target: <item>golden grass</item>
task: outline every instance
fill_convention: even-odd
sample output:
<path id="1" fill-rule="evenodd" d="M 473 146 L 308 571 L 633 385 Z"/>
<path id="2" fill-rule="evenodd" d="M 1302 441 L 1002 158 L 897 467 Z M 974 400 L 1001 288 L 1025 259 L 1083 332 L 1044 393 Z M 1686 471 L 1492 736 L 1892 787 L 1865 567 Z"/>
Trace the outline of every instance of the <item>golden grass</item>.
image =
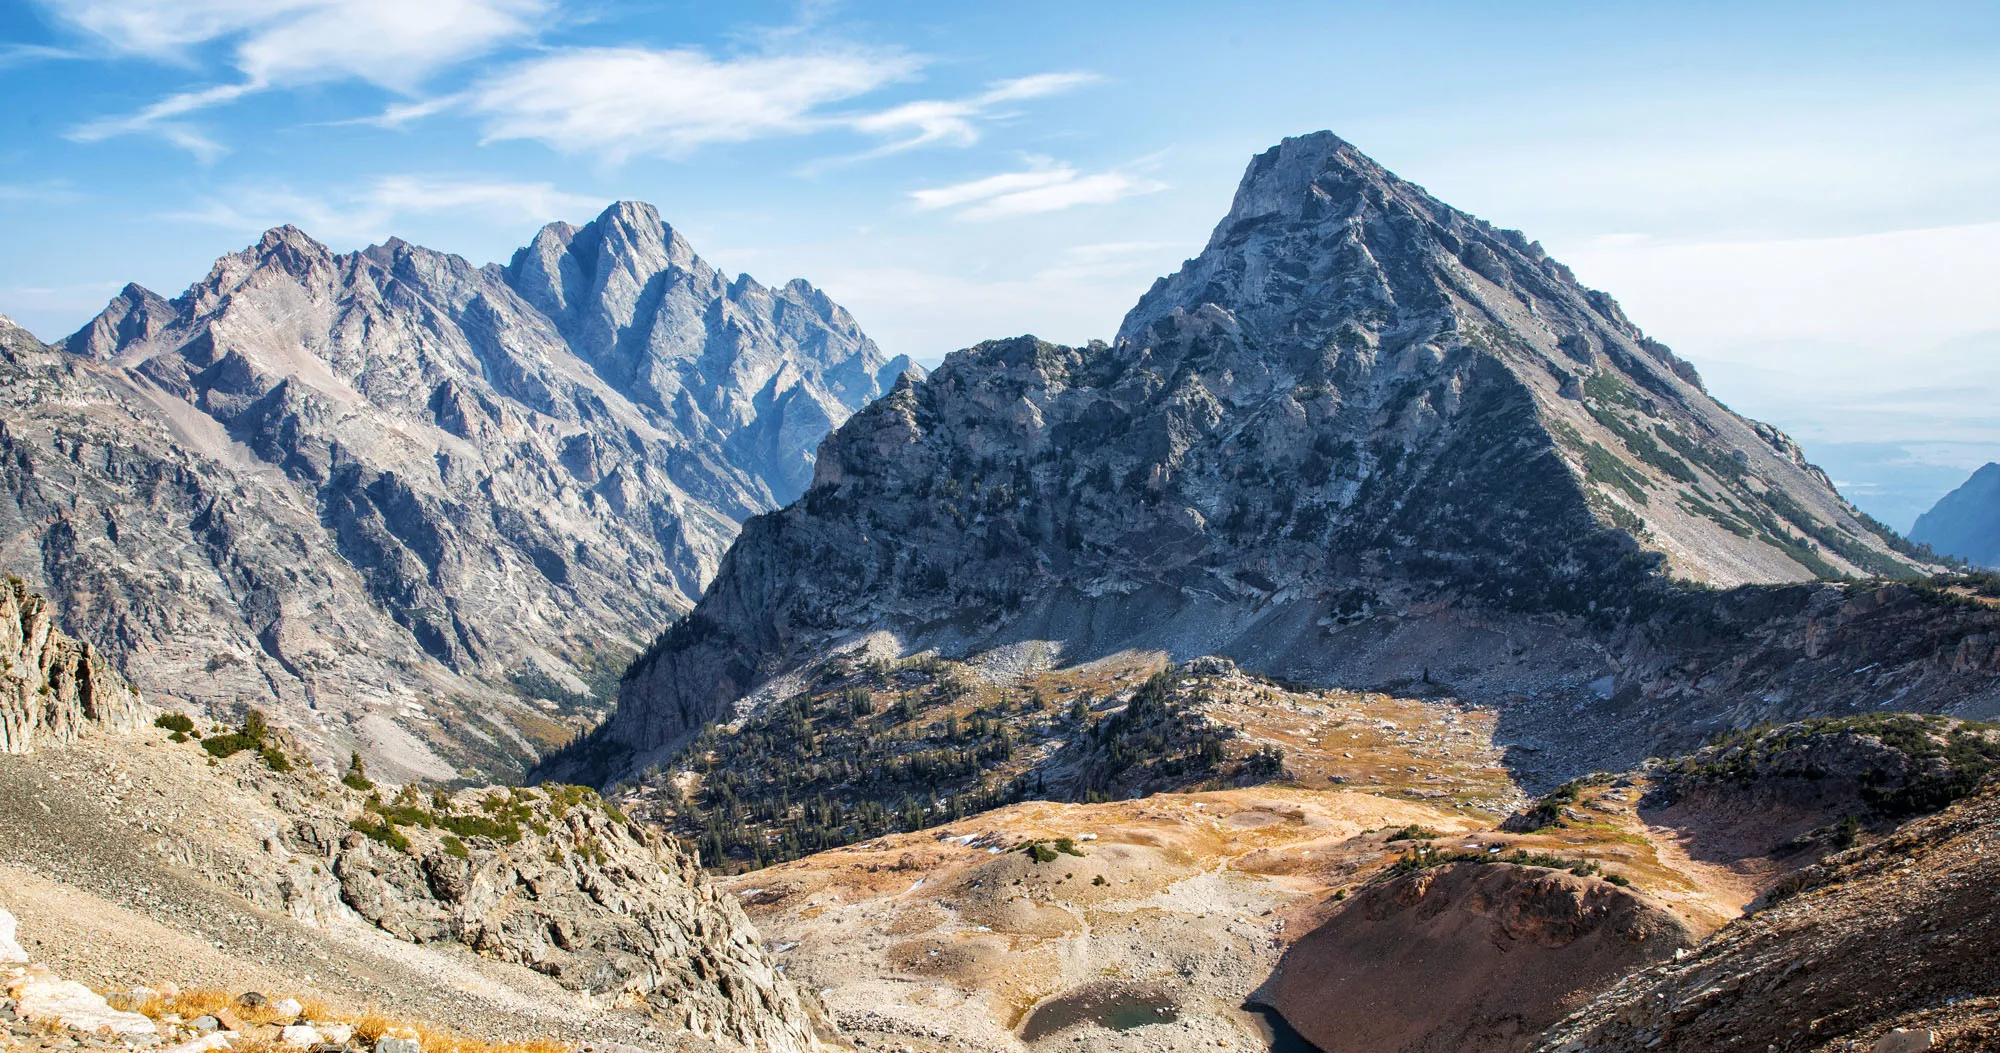
<path id="1" fill-rule="evenodd" d="M 371 1008 L 359 1013 L 345 1010 L 319 998 L 300 997 L 302 1016 L 312 1021 L 353 1025 L 355 1044 L 369 1047 L 387 1033 L 416 1038 L 425 1053 L 575 1053 L 572 1045 L 543 1037 L 511 1042 L 491 1042 L 467 1036 L 430 1022 L 389 1016 Z M 169 996 L 153 996 L 137 1010 L 152 1019 L 175 1013 L 184 1020 L 227 1011 L 246 1025 L 256 1028 L 279 1028 L 294 1021 L 272 1010 L 271 1005 L 284 999 L 284 995 L 267 995 L 267 1004 L 254 1008 L 241 1007 L 230 992 L 218 989 L 192 989 Z M 275 1053 L 293 1048 L 279 1046 L 274 1032 L 249 1031 L 231 1042 L 234 1053 Z"/>

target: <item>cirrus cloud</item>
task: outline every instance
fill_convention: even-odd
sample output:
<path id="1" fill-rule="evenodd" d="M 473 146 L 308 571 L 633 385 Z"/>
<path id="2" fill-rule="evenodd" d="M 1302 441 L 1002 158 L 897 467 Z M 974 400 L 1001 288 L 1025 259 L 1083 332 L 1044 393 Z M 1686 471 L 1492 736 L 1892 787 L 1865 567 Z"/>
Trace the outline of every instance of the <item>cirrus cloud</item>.
<path id="1" fill-rule="evenodd" d="M 1041 160 L 1025 171 L 1002 173 L 960 183 L 914 191 L 909 195 L 919 210 L 957 209 L 954 219 L 981 221 L 1058 211 L 1082 205 L 1104 204 L 1168 188 L 1164 182 L 1117 170 L 1085 174 L 1070 166 Z"/>
<path id="2" fill-rule="evenodd" d="M 714 58 L 699 50 L 601 47 L 564 50 L 508 67 L 482 80 L 455 103 L 483 117 L 488 140 L 531 139 L 568 153 L 598 152 L 617 160 L 641 153 L 682 155 L 702 145 L 796 134 L 827 126 L 822 107 L 866 94 L 915 74 L 920 61 L 900 53 L 856 51 Z"/>
<path id="3" fill-rule="evenodd" d="M 223 147 L 179 118 L 270 88 L 356 79 L 398 92 L 412 92 L 439 71 L 529 35 L 552 8 L 548 0 L 110 0 L 42 0 L 54 16 L 113 53 L 189 65 L 197 46 L 233 41 L 231 62 L 241 81 L 173 94 L 132 114 L 93 121 L 72 130 L 70 139 L 88 142 L 134 133 L 156 133 L 208 160 L 222 152 Z"/>

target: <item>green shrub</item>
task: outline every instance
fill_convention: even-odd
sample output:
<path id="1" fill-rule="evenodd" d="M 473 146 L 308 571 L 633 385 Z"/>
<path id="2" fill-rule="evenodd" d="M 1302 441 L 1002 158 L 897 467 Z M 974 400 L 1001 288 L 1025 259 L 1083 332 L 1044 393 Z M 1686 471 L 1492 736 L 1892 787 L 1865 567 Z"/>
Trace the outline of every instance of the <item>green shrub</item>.
<path id="1" fill-rule="evenodd" d="M 1054 862 L 1061 853 L 1081 858 L 1083 854 L 1077 846 L 1072 838 L 1064 837 L 1047 842 L 1038 840 L 1027 842 L 1018 849 L 1027 853 L 1034 862 L 1039 863 Z"/>
<path id="2" fill-rule="evenodd" d="M 187 716 L 180 713 L 165 713 L 156 718 L 154 726 L 172 732 L 171 739 L 176 742 L 186 742 L 194 729 L 194 722 Z"/>
<path id="3" fill-rule="evenodd" d="M 247 750 L 257 751 L 268 766 L 275 771 L 289 771 L 292 765 L 279 748 L 267 741 L 270 735 L 270 727 L 261 711 L 253 708 L 248 711 L 239 730 L 202 739 L 200 744 L 213 758 L 222 759 Z"/>
<path id="4" fill-rule="evenodd" d="M 1417 824 L 1411 824 L 1392 832 L 1384 842 L 1434 840 L 1441 835 L 1437 832 Z"/>
<path id="5" fill-rule="evenodd" d="M 461 839 L 451 834 L 445 834 L 442 839 L 442 844 L 446 853 L 461 859 L 469 858 L 469 851 Z"/>
<path id="6" fill-rule="evenodd" d="M 366 793 L 374 790 L 374 783 L 367 777 L 363 761 L 357 752 L 351 752 L 349 768 L 341 780 L 343 784 L 360 792 Z"/>
<path id="7" fill-rule="evenodd" d="M 394 823 L 385 818 L 378 821 L 370 818 L 366 814 L 350 822 L 350 828 L 376 841 L 390 846 L 398 851 L 409 852 L 410 844 L 406 836 L 396 829 Z"/>

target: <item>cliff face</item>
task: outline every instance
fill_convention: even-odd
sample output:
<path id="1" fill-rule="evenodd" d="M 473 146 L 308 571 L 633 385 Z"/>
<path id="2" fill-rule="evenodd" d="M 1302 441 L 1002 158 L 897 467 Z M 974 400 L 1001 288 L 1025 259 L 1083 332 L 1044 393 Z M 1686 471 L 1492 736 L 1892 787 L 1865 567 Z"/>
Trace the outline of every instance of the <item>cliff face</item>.
<path id="1" fill-rule="evenodd" d="M 1607 295 L 1583 288 L 1532 241 L 1451 209 L 1326 133 L 1288 141 L 1256 159 L 1202 255 L 1154 286 L 1127 317 L 1115 344 L 1065 348 L 1025 337 L 958 351 L 926 381 L 903 383 L 828 438 L 804 500 L 748 524 L 700 606 L 630 671 L 618 711 L 583 757 L 602 771 L 661 754 L 751 690 L 829 645 L 882 629 L 904 646 L 963 653 L 1030 640 L 1053 641 L 1067 660 L 1134 647 L 1233 655 L 1269 671 L 1366 684 L 1417 676 L 1435 663 L 1487 668 L 1490 681 L 1468 691 L 1572 690 L 1614 663 L 1597 634 L 1553 627 L 1557 618 L 1613 622 L 1645 611 L 1669 581 L 1733 585 L 1910 571 L 1916 564 L 1848 506 L 1781 432 L 1734 415 L 1705 394 L 1693 369 L 1635 328 Z"/>
<path id="2" fill-rule="evenodd" d="M 10 577 L 0 587 L 0 753 L 29 753 L 39 746 L 69 743 L 95 729 L 123 731 L 139 727 L 147 710 L 138 695 L 106 662 L 96 649 L 55 629 L 47 601 L 29 591 L 21 581 Z"/>
<path id="3" fill-rule="evenodd" d="M 220 712 L 253 702 L 339 759 L 354 746 L 400 771 L 433 778 L 514 773 L 584 718 L 595 685 L 700 593 L 743 520 L 797 494 L 820 438 L 898 373 L 839 307 L 803 281 L 775 290 L 718 275 L 648 206 L 624 202 L 582 228 L 552 224 L 507 267 L 483 267 L 399 241 L 338 255 L 291 227 L 274 230 L 171 301 L 132 285 L 54 354 L 8 325 L 18 377 L 0 407 L 7 501 L 0 501 L 0 560 L 48 594 L 65 624 L 90 635 L 151 694 Z"/>

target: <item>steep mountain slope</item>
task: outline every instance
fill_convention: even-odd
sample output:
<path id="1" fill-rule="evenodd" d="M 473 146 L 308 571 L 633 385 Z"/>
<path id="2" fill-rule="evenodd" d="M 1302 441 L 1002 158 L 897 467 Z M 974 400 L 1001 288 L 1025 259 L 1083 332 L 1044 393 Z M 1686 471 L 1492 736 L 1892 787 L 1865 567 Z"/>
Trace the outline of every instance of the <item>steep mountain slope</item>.
<path id="1" fill-rule="evenodd" d="M 1960 486 L 1938 500 L 1931 510 L 1918 517 L 1910 535 L 1912 541 L 1929 545 L 1935 551 L 1986 567 L 2000 566 L 2000 463 L 1988 463 L 1976 471 Z"/>
<path id="2" fill-rule="evenodd" d="M 1449 663 L 1488 680 L 1456 687 L 1484 693 L 1569 693 L 1617 668 L 1597 638 L 1550 619 L 1587 617 L 1602 625 L 1652 612 L 1670 580 L 1725 585 L 1914 571 L 1895 539 L 1851 509 L 1785 435 L 1732 414 L 1704 393 L 1693 371 L 1525 238 L 1452 210 L 1326 133 L 1286 141 L 1255 160 L 1203 254 L 1157 284 L 1127 317 L 1115 345 L 1064 348 L 1025 337 L 959 351 L 924 382 L 902 382 L 827 441 L 805 500 L 748 524 L 702 603 L 631 669 L 616 715 L 576 761 L 606 773 L 662 756 L 733 702 L 832 643 L 886 630 L 901 648 L 969 652 L 1031 640 L 1052 641 L 1065 661 L 1136 647 L 1232 655 L 1274 672 L 1378 684 Z"/>
<path id="3" fill-rule="evenodd" d="M 1992 964 L 2000 950 L 1995 882 L 2000 880 L 2000 783 L 1989 780 L 1981 792 L 1864 848 L 1855 849 L 1799 873 L 1771 907 L 1736 923 L 1683 958 L 1641 970 L 1553 1028 L 1538 1048 L 1546 1053 L 1744 1050 L 1816 1051 L 1870 1049 L 1888 1053 L 1933 1049 L 2000 1049 L 2000 998 L 1995 997 Z"/>
<path id="4" fill-rule="evenodd" d="M 1274 1007 L 1323 1053 L 1395 1050 L 1404 1053 L 1511 1053 L 1619 977 L 1695 945 L 1697 935 L 1689 924 L 1644 896 L 1589 877 L 1506 863 L 1459 863 L 1418 871 L 1366 889 L 1334 918 L 1293 945 L 1267 996 Z"/>
<path id="5" fill-rule="evenodd" d="M 646 205 L 620 203 L 583 228 L 552 224 L 507 267 L 483 267 L 399 241 L 338 255 L 291 227 L 273 230 L 171 302 L 131 285 L 52 357 L 11 326 L 6 338 L 36 381 L 10 385 L 4 419 L 11 462 L 0 547 L 6 565 L 51 595 L 65 626 L 96 638 L 148 693 L 218 710 L 261 701 L 339 758 L 354 744 L 405 770 L 445 779 L 466 768 L 501 774 L 566 736 L 558 703 L 580 704 L 656 627 L 693 604 L 742 520 L 797 494 L 819 438 L 907 365 L 885 360 L 844 311 L 803 281 L 770 291 L 744 276 L 727 283 Z M 551 705 L 509 703 L 501 693 L 535 695 Z"/>

